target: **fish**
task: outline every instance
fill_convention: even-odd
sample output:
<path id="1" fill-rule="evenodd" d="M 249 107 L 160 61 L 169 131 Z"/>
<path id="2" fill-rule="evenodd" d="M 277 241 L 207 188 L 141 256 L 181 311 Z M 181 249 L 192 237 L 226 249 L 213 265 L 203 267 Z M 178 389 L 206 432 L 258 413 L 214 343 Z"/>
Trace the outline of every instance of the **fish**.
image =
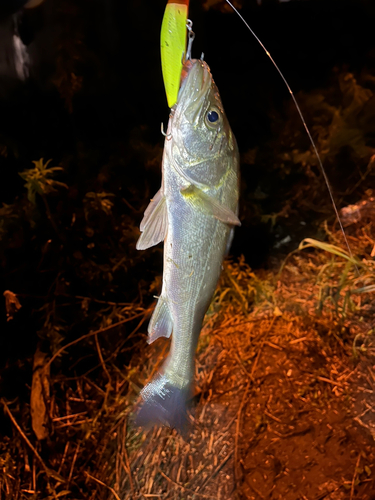
<path id="1" fill-rule="evenodd" d="M 161 337 L 171 338 L 170 351 L 159 373 L 141 391 L 142 402 L 136 417 L 136 425 L 163 424 L 183 431 L 187 424 L 187 405 L 193 389 L 195 353 L 204 317 L 212 299 L 221 272 L 223 260 L 229 249 L 233 236 L 234 227 L 240 225 L 238 217 L 239 189 L 239 154 L 236 140 L 225 114 L 219 92 L 207 63 L 200 59 L 188 59 L 183 66 L 182 81 L 176 104 L 172 107 L 165 137 L 162 165 L 162 180 L 161 187 L 149 204 L 140 225 L 141 235 L 136 246 L 140 251 L 164 241 L 162 290 L 148 327 L 149 344 Z"/>

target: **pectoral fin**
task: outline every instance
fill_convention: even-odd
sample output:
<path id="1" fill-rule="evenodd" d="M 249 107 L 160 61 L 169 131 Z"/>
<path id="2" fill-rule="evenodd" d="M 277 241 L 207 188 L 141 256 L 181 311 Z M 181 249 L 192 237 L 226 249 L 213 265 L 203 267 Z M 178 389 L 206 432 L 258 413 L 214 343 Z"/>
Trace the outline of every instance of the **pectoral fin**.
<path id="1" fill-rule="evenodd" d="M 231 210 L 223 205 L 214 198 L 208 195 L 204 191 L 193 185 L 181 191 L 181 193 L 192 205 L 206 214 L 211 215 L 222 222 L 227 224 L 240 226 L 241 224 L 236 214 Z"/>
<path id="2" fill-rule="evenodd" d="M 165 199 L 160 190 L 159 190 L 148 206 L 140 225 L 140 229 L 142 233 L 136 245 L 137 250 L 144 250 L 157 244 L 164 240 L 167 232 L 168 221 L 167 210 Z"/>
<path id="3" fill-rule="evenodd" d="M 167 303 L 162 295 L 159 299 L 150 321 L 148 328 L 149 337 L 148 342 L 151 343 L 155 340 L 160 337 L 164 337 L 169 338 L 172 332 L 173 323 L 168 307 Z"/>

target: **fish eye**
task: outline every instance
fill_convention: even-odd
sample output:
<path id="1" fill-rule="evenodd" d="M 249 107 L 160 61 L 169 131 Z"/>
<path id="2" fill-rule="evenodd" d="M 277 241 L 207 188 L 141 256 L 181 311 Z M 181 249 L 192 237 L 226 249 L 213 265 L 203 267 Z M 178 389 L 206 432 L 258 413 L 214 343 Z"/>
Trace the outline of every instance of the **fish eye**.
<path id="1" fill-rule="evenodd" d="M 210 123 L 214 123 L 218 121 L 219 117 L 219 114 L 214 110 L 209 110 L 207 114 L 207 119 Z"/>

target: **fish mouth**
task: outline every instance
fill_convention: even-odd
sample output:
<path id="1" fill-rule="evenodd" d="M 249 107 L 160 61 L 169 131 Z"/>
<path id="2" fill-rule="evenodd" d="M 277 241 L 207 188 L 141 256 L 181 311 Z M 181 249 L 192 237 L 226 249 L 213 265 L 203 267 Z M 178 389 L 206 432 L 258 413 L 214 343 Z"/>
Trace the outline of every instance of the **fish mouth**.
<path id="1" fill-rule="evenodd" d="M 178 98 L 176 111 L 178 110 L 185 115 L 185 118 L 191 123 L 196 123 L 199 119 L 205 99 L 211 87 L 213 82 L 209 67 L 203 60 L 189 60 L 184 65 L 182 73 L 182 81 Z"/>

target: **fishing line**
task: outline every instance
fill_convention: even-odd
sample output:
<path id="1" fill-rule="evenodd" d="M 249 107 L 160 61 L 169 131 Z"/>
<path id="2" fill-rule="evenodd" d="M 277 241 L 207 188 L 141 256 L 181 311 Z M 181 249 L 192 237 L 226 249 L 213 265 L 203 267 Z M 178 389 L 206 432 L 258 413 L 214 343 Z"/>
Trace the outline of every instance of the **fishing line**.
<path id="1" fill-rule="evenodd" d="M 268 50 L 240 13 L 229 0 L 225 0 L 233 10 L 239 17 L 260 45 L 273 64 L 286 86 L 290 94 L 295 105 L 309 139 L 313 148 L 313 150 L 316 156 L 328 190 L 333 207 L 342 233 L 350 256 L 354 260 L 354 258 L 341 220 L 339 214 L 333 195 L 331 187 L 321 159 L 314 141 L 305 120 L 299 105 L 289 84 Z M 360 274 L 357 266 L 354 262 L 354 264 L 358 276 Z"/>

